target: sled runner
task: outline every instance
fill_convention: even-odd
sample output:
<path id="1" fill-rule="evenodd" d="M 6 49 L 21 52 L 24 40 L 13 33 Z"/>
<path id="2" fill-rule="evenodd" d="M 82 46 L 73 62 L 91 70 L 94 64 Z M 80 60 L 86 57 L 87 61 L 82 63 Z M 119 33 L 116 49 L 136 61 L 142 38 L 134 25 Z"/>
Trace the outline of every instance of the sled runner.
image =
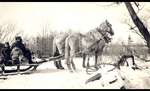
<path id="1" fill-rule="evenodd" d="M 31 72 L 35 70 L 36 70 L 36 68 L 40 65 L 38 64 L 22 64 L 18 65 L 9 65 L 5 66 L 7 65 L 2 65 L 0 66 L 1 68 L 0 74 L 1 72 L 0 76 L 5 75 L 9 75 L 13 74 L 11 75 L 16 74 L 22 74 Z M 19 68 L 16 67 L 20 66 L 19 67 Z"/>

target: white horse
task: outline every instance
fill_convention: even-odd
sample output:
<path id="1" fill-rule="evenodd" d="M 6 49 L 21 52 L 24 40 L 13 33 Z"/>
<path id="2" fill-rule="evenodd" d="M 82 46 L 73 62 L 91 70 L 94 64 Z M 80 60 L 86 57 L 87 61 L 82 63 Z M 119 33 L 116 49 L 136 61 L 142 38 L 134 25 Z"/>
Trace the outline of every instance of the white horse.
<path id="1" fill-rule="evenodd" d="M 65 41 L 69 34 L 67 33 L 62 33 L 58 34 L 54 37 L 53 42 L 53 56 L 56 57 L 54 56 L 64 55 L 65 51 Z M 64 67 L 62 65 L 61 60 L 57 60 L 59 61 L 54 61 L 54 63 L 58 70 L 59 69 L 64 69 Z"/>
<path id="2" fill-rule="evenodd" d="M 101 55 L 103 51 L 104 46 L 105 48 L 105 43 L 107 43 L 111 42 L 111 36 L 115 35 L 114 34 L 114 30 L 113 32 L 112 26 L 106 19 L 104 22 L 100 24 L 100 26 L 95 29 L 92 30 L 87 33 L 88 34 L 83 35 L 79 33 L 75 33 L 70 35 L 66 38 L 65 45 L 65 57 L 67 66 L 70 71 L 73 72 L 73 69 L 76 70 L 75 63 L 74 65 L 73 59 L 76 55 L 76 54 L 80 53 L 79 51 L 81 51 L 81 55 L 82 53 L 83 55 L 83 67 L 85 67 L 85 56 L 91 54 L 95 54 L 95 66 L 97 69 L 97 63 L 98 55 L 102 56 Z M 72 66 L 74 68 L 71 68 L 71 64 Z"/>

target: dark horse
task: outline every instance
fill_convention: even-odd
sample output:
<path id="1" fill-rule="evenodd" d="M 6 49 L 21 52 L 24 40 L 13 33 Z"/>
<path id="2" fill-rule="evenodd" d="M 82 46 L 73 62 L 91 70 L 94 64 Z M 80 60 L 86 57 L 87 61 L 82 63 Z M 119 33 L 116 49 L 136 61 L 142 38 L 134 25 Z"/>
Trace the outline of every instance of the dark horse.
<path id="1" fill-rule="evenodd" d="M 64 52 L 65 48 L 65 41 L 69 34 L 67 33 L 62 33 L 58 34 L 54 37 L 53 42 L 53 54 L 54 58 L 55 56 L 64 55 L 65 51 Z M 62 65 L 61 60 L 57 60 L 59 61 L 54 61 L 54 63 L 58 70 L 59 69 L 64 69 L 64 67 Z"/>
<path id="2" fill-rule="evenodd" d="M 73 59 L 81 50 L 81 54 L 83 54 L 83 67 L 85 67 L 85 56 L 90 54 L 94 54 L 95 56 L 95 67 L 97 67 L 98 61 L 97 63 L 98 55 L 102 56 L 101 55 L 103 51 L 104 46 L 105 48 L 105 43 L 109 43 L 111 40 L 111 36 L 115 35 L 114 34 L 114 30 L 113 32 L 112 26 L 106 19 L 104 22 L 100 24 L 100 26 L 95 29 L 94 29 L 90 31 L 84 35 L 79 33 L 75 33 L 70 35 L 66 38 L 65 45 L 65 57 L 67 66 L 70 71 L 73 72 L 73 69 L 76 70 L 75 65 L 73 61 Z M 72 65 L 72 69 L 71 67 Z"/>

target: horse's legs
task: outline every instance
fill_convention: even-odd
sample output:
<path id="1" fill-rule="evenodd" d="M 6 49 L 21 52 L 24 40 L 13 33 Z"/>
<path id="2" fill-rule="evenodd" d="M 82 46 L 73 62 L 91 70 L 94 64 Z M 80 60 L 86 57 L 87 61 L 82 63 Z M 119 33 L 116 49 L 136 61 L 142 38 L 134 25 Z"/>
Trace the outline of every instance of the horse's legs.
<path id="1" fill-rule="evenodd" d="M 68 66 L 68 70 L 71 72 L 73 72 L 71 68 L 71 63 L 68 63 L 67 66 Z"/>
<path id="2" fill-rule="evenodd" d="M 127 66 L 129 65 L 127 61 L 126 55 L 124 55 L 122 56 L 121 57 L 118 63 L 118 69 L 119 67 L 119 70 L 121 65 L 125 65 L 126 62 Z"/>
<path id="3" fill-rule="evenodd" d="M 58 61 L 58 66 L 60 69 L 64 69 L 64 67 L 62 65 L 61 60 Z"/>
<path id="4" fill-rule="evenodd" d="M 66 62 L 68 70 L 71 72 L 73 72 L 71 68 L 71 65 L 70 58 L 71 57 L 67 58 Z"/>
<path id="5" fill-rule="evenodd" d="M 54 42 L 53 45 L 53 50 L 54 50 L 53 54 L 54 58 L 55 56 L 59 56 L 61 54 L 60 51 L 61 53 L 60 49 L 60 45 L 58 43 L 57 46 Z M 64 67 L 61 67 L 61 63 L 59 62 L 62 60 L 56 60 L 58 61 L 54 61 L 54 65 L 55 65 L 57 69 L 62 69 Z"/>
<path id="6" fill-rule="evenodd" d="M 127 60 L 127 57 L 125 57 L 124 60 L 126 63 L 128 67 L 129 65 L 129 64 Z"/>
<path id="7" fill-rule="evenodd" d="M 71 61 L 70 65 L 71 63 L 73 70 L 77 70 L 76 69 L 75 65 L 73 61 L 73 57 L 72 56 L 70 61 Z"/>
<path id="8" fill-rule="evenodd" d="M 88 58 L 87 61 L 86 69 L 87 71 L 90 67 L 89 60 L 90 60 L 89 56 L 86 57 Z"/>
<path id="9" fill-rule="evenodd" d="M 73 72 L 71 68 L 71 58 L 70 55 L 67 59 L 66 57 L 66 62 L 65 62 L 67 65 L 68 70 L 71 72 Z"/>
<path id="10" fill-rule="evenodd" d="M 124 65 L 126 61 L 127 66 L 129 66 L 127 59 L 128 57 L 125 55 L 122 56 L 122 61 L 123 65 Z"/>
<path id="11" fill-rule="evenodd" d="M 86 54 L 83 54 L 83 65 L 82 63 L 83 68 L 87 67 L 85 65 L 86 58 Z"/>
<path id="12" fill-rule="evenodd" d="M 55 65 L 57 69 L 59 69 L 58 62 L 56 61 L 54 61 L 54 65 Z"/>
<path id="13" fill-rule="evenodd" d="M 89 69 L 90 65 L 89 62 L 90 58 L 91 57 L 87 56 L 88 57 L 87 62 L 87 66 Z"/>
<path id="14" fill-rule="evenodd" d="M 95 68 L 98 69 L 98 54 L 99 53 L 95 52 Z"/>
<path id="15" fill-rule="evenodd" d="M 134 57 L 135 56 L 131 55 L 133 65 L 135 65 L 135 62 Z"/>
<path id="16" fill-rule="evenodd" d="M 135 63 L 134 56 L 132 55 L 127 56 L 129 55 L 125 56 L 124 60 L 126 61 L 128 67 L 129 65 L 127 59 L 127 58 L 131 57 L 132 59 L 132 64 L 135 65 Z"/>

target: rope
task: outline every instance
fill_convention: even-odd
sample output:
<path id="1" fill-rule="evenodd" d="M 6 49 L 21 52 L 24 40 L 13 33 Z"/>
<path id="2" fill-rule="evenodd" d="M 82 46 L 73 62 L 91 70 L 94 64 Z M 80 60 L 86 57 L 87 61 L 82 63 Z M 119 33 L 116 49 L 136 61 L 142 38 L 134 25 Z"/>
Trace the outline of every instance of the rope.
<path id="1" fill-rule="evenodd" d="M 110 70 L 108 70 L 108 72 L 114 70 L 116 68 L 118 68 L 118 65 L 114 63 L 115 64 L 109 63 L 100 63 L 102 64 L 98 64 L 98 69 L 95 68 L 95 65 L 92 65 L 86 68 L 86 73 L 90 75 L 90 74 L 94 73 L 93 72 L 96 72 L 100 67 L 101 69 L 101 65 L 109 65 L 116 66 Z M 93 68 L 94 68 L 94 69 L 93 70 Z M 91 73 L 91 72 L 92 72 L 92 73 Z"/>

